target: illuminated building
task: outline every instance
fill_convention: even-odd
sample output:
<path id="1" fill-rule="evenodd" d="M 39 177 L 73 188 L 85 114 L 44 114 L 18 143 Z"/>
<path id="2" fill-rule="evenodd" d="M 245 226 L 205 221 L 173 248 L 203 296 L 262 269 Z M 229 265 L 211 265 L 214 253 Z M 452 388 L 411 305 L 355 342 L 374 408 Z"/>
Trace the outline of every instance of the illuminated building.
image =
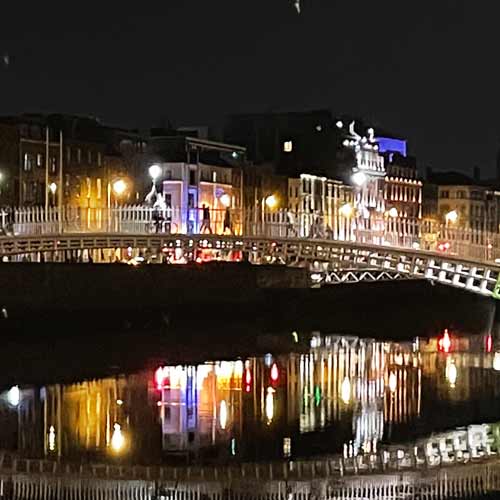
<path id="1" fill-rule="evenodd" d="M 380 153 L 378 143 L 374 136 L 374 128 L 368 128 L 365 133 L 357 132 L 355 121 L 344 122 L 339 120 L 339 128 L 343 133 L 342 145 L 353 153 L 354 157 L 351 174 L 351 182 L 354 186 L 354 206 L 356 213 L 355 224 L 360 238 L 362 239 L 362 231 L 370 231 L 371 235 L 382 242 L 385 225 L 385 208 L 384 185 L 386 172 L 385 167 L 384 156 Z"/>
<path id="2" fill-rule="evenodd" d="M 410 245 L 418 240 L 420 233 L 420 224 L 422 216 L 422 182 L 417 177 L 416 160 L 411 157 L 405 157 L 397 153 L 388 153 L 386 157 L 385 197 L 386 201 L 387 225 L 388 232 L 396 239 L 390 243 L 402 245 Z"/>
<path id="3" fill-rule="evenodd" d="M 352 233 L 352 214 L 343 213 L 341 208 L 347 206 L 353 206 L 353 191 L 351 186 L 346 185 L 339 181 L 309 174 L 301 174 L 299 178 L 289 178 L 288 183 L 288 208 L 293 218 L 292 222 L 296 223 L 297 236 L 304 237 L 327 237 L 346 240 L 351 239 Z"/>
<path id="4" fill-rule="evenodd" d="M 4 163 L 0 157 L 0 170 L 4 171 L 8 184 L 9 198 L 14 200 L 16 205 L 57 206 L 61 201 L 62 205 L 97 211 L 108 207 L 114 203 L 113 193 L 109 193 L 109 187 L 114 179 L 121 177 L 128 179 L 129 190 L 119 202 L 124 203 L 134 203 L 138 201 L 141 180 L 138 176 L 139 166 L 147 146 L 145 140 L 135 132 L 105 126 L 94 118 L 90 117 L 56 114 L 27 114 L 16 116 L 0 117 L 2 128 L 8 127 L 11 133 L 3 136 L 9 141 L 5 151 L 16 151 L 17 161 L 12 162 L 12 153 L 10 160 Z M 48 186 L 53 183 L 58 187 L 49 193 Z M 93 219 L 99 219 L 98 215 L 91 214 Z M 88 216 L 83 211 L 81 217 Z M 62 193 L 62 200 L 58 199 Z"/>
<path id="5" fill-rule="evenodd" d="M 206 140 L 184 137 L 164 137 L 166 138 L 153 140 L 153 147 L 157 149 L 155 164 L 162 170 L 159 179 L 166 207 L 166 216 L 172 232 L 193 233 L 199 232 L 203 225 L 203 207 L 208 208 L 210 215 L 209 225 L 212 232 L 220 234 L 224 232 L 224 222 L 229 211 L 231 222 L 231 231 L 237 234 L 241 233 L 242 227 L 241 215 L 243 192 L 242 171 L 241 167 L 245 158 L 245 148 Z"/>

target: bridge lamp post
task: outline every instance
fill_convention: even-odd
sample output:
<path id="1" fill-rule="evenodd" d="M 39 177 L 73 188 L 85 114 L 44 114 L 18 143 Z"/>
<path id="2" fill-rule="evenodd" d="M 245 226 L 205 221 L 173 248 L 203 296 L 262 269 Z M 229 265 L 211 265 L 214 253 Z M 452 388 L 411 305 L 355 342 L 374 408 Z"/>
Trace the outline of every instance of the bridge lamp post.
<path id="1" fill-rule="evenodd" d="M 156 183 L 157 179 L 161 176 L 162 171 L 161 167 L 157 164 L 154 164 L 149 167 L 148 171 L 151 178 L 152 178 L 153 185 L 156 189 Z"/>
<path id="2" fill-rule="evenodd" d="M 279 201 L 276 195 L 272 194 L 262 198 L 261 211 L 262 226 L 264 227 L 265 221 L 265 216 L 266 208 L 272 211 L 272 210 L 276 209 L 279 204 Z"/>
<path id="3" fill-rule="evenodd" d="M 57 185 L 55 182 L 51 182 L 53 183 L 49 184 L 48 188 L 52 196 L 52 206 L 55 206 L 55 196 L 57 189 Z"/>
<path id="4" fill-rule="evenodd" d="M 344 232 L 344 240 L 346 240 L 350 239 L 350 232 L 351 215 L 352 217 L 354 211 L 353 207 L 350 203 L 346 203 L 340 207 L 339 211 L 340 213 L 345 219 L 344 224 L 343 222 L 344 229 L 343 234 Z M 349 229 L 349 238 L 348 235 L 348 227 Z"/>
<path id="5" fill-rule="evenodd" d="M 457 222 L 458 218 L 458 213 L 456 210 L 452 210 L 445 214 L 445 219 L 447 226 L 450 222 L 451 223 L 453 224 Z"/>

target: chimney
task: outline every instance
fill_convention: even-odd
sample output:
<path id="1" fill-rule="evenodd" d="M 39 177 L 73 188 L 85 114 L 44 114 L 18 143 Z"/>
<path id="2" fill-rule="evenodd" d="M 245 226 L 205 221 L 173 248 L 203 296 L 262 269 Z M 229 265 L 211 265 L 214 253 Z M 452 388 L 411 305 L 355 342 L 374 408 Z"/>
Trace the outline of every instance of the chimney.
<path id="1" fill-rule="evenodd" d="M 473 169 L 473 178 L 475 182 L 479 182 L 480 180 L 480 167 L 476 166 L 474 166 Z"/>

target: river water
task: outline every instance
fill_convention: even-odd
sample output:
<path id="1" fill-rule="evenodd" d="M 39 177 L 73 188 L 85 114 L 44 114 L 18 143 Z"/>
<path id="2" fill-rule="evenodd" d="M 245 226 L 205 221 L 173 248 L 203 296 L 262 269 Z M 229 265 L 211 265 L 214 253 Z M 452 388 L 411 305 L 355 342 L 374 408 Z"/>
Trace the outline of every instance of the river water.
<path id="1" fill-rule="evenodd" d="M 500 354 L 496 354 L 493 339 L 488 335 L 436 337 L 400 343 L 318 332 L 306 335 L 289 332 L 287 351 L 223 359 L 210 359 L 198 364 L 169 366 L 158 360 L 144 360 L 144 369 L 62 383 L 6 387 L 0 396 L 0 448 L 20 451 L 25 456 L 62 458 L 74 461 L 99 461 L 148 464 L 165 463 L 220 463 L 302 457 L 338 453 L 350 456 L 376 449 L 382 444 L 411 442 L 439 432 L 462 426 L 500 421 Z"/>

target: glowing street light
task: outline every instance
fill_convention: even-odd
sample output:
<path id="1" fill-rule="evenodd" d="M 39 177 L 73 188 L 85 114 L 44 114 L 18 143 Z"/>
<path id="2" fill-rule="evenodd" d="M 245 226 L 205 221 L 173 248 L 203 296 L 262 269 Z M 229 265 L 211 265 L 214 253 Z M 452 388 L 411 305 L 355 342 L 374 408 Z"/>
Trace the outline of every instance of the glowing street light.
<path id="1" fill-rule="evenodd" d="M 114 182 L 112 187 L 114 192 L 116 196 L 121 196 L 126 190 L 127 186 L 124 180 L 120 179 Z"/>
<path id="2" fill-rule="evenodd" d="M 148 171 L 150 176 L 154 182 L 159 178 L 162 172 L 162 170 L 160 166 L 156 164 L 154 164 L 150 166 Z"/>
<path id="3" fill-rule="evenodd" d="M 362 186 L 366 183 L 368 179 L 365 173 L 360 171 L 358 171 L 353 174 L 351 178 L 354 183 L 358 186 L 360 187 Z"/>
<path id="4" fill-rule="evenodd" d="M 278 203 L 278 200 L 276 196 L 274 195 L 270 195 L 265 198 L 265 204 L 268 208 L 272 210 L 277 207 Z"/>
<path id="5" fill-rule="evenodd" d="M 116 423 L 114 425 L 114 429 L 111 440 L 111 447 L 114 452 L 118 453 L 122 451 L 124 447 L 125 443 L 125 439 L 121 430 L 121 428 L 120 424 Z"/>
<path id="6" fill-rule="evenodd" d="M 458 219 L 458 213 L 456 210 L 452 210 L 445 214 L 445 219 L 448 224 L 448 222 L 452 223 L 456 223 Z"/>
<path id="7" fill-rule="evenodd" d="M 349 217 L 351 216 L 353 212 L 353 208 L 351 204 L 350 203 L 346 203 L 340 207 L 340 213 L 345 217 Z"/>
<path id="8" fill-rule="evenodd" d="M 49 191 L 53 194 L 51 195 L 55 195 L 55 194 L 57 190 L 57 184 L 54 182 L 52 182 L 49 186 Z"/>
<path id="9" fill-rule="evenodd" d="M 393 207 L 388 211 L 388 215 L 392 218 L 397 218 L 398 216 L 398 210 L 394 207 Z"/>
<path id="10" fill-rule="evenodd" d="M 231 203 L 231 197 L 229 194 L 225 193 L 220 196 L 219 200 L 221 203 L 225 208 L 229 207 Z"/>

